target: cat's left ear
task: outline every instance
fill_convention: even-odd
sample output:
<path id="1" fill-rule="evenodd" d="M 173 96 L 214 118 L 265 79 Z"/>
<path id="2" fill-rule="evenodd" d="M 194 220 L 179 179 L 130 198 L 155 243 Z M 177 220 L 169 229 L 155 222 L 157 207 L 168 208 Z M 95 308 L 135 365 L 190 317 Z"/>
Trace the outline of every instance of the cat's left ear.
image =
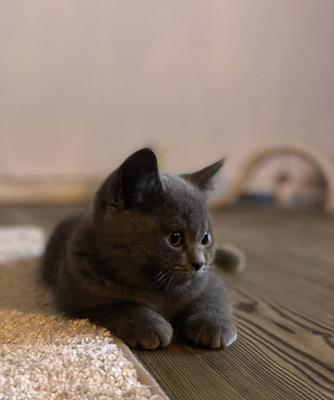
<path id="1" fill-rule="evenodd" d="M 205 168 L 194 173 L 181 175 L 182 178 L 191 183 L 197 187 L 202 191 L 205 192 L 209 190 L 213 189 L 213 178 L 219 170 L 220 170 L 224 163 L 225 159 L 223 159 Z"/>

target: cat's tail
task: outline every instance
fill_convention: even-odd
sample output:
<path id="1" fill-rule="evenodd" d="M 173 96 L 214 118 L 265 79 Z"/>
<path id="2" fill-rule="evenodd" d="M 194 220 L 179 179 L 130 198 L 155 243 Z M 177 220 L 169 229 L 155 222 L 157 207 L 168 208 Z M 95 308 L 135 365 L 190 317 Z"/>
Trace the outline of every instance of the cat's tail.
<path id="1" fill-rule="evenodd" d="M 241 272 L 245 268 L 246 262 L 246 257 L 244 253 L 239 249 L 229 244 L 225 244 L 223 245 L 217 245 L 216 249 L 215 258 L 215 262 L 218 267 L 226 271 L 231 272 Z"/>

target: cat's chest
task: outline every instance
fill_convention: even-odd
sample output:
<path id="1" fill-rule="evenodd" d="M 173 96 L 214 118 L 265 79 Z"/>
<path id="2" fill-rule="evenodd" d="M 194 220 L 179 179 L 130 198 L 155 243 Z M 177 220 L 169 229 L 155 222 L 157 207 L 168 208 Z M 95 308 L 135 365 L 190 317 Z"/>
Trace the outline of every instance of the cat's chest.
<path id="1" fill-rule="evenodd" d="M 196 292 L 190 289 L 174 293 L 169 293 L 168 295 L 158 294 L 154 296 L 147 298 L 144 305 L 149 308 L 163 316 L 165 319 L 170 321 L 174 316 L 186 308 L 191 302 L 195 300 L 196 296 Z"/>
<path id="2" fill-rule="evenodd" d="M 149 298 L 143 305 L 156 312 L 162 316 L 167 320 L 169 321 L 177 314 L 185 308 L 188 304 L 184 299 L 180 299 L 183 301 L 174 302 L 176 301 L 169 301 L 165 299 L 160 299 L 157 301 L 151 301 Z"/>

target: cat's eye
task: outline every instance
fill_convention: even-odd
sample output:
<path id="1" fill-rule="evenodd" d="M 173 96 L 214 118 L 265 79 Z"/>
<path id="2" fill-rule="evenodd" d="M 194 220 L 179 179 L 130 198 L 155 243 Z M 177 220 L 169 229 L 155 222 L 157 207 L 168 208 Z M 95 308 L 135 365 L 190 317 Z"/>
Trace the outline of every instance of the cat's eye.
<path id="1" fill-rule="evenodd" d="M 211 237 L 209 233 L 207 232 L 206 232 L 201 242 L 202 245 L 208 245 L 210 242 L 211 241 Z"/>
<path id="2" fill-rule="evenodd" d="M 183 236 L 182 232 L 174 232 L 168 235 L 168 240 L 170 244 L 174 247 L 180 246 L 182 244 L 183 240 Z"/>

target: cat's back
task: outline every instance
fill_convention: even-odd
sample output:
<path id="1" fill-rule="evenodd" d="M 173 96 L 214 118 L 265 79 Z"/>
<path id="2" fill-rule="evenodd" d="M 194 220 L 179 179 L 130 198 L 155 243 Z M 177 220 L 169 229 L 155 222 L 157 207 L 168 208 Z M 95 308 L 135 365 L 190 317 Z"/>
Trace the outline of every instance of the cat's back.
<path id="1" fill-rule="evenodd" d="M 57 281 L 57 273 L 60 265 L 66 256 L 66 248 L 70 238 L 83 216 L 85 210 L 80 210 L 63 219 L 55 228 L 48 241 L 41 263 L 41 272 L 43 281 L 52 286 L 56 285 Z"/>

